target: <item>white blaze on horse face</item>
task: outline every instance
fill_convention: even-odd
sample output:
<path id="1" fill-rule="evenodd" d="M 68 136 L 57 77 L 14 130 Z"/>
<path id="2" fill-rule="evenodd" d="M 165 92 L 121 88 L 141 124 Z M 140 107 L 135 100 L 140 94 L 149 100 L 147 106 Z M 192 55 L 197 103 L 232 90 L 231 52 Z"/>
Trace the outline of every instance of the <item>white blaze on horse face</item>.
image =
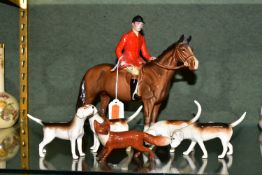
<path id="1" fill-rule="evenodd" d="M 199 65 L 199 61 L 198 60 L 194 55 L 192 50 L 189 46 L 189 49 L 192 55 L 193 55 L 194 63 L 194 70 L 197 70 Z"/>
<path id="2" fill-rule="evenodd" d="M 199 62 L 195 56 L 194 57 L 195 64 L 194 69 L 197 70 L 199 65 Z"/>

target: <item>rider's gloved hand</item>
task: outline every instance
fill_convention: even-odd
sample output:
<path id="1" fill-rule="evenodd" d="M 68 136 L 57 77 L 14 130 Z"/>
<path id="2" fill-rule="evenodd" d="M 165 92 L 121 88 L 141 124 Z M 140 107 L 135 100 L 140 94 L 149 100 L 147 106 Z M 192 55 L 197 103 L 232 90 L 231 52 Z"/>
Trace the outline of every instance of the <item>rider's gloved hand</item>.
<path id="1" fill-rule="evenodd" d="M 150 61 L 152 61 L 158 58 L 152 56 L 150 59 Z"/>

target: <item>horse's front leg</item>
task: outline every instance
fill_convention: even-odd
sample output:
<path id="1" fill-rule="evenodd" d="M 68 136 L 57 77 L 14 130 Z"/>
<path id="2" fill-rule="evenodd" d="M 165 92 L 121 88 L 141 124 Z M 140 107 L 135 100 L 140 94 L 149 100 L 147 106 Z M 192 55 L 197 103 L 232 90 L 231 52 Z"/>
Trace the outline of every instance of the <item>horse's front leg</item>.
<path id="1" fill-rule="evenodd" d="M 159 111 L 161 104 L 156 104 L 158 105 L 154 105 L 152 115 L 151 124 L 156 122 L 158 117 Z"/>
<path id="2" fill-rule="evenodd" d="M 144 102 L 143 100 L 144 108 L 144 131 L 145 131 L 150 127 L 151 119 L 152 119 L 151 116 L 152 118 L 153 106 L 154 106 L 150 100 L 145 100 Z"/>

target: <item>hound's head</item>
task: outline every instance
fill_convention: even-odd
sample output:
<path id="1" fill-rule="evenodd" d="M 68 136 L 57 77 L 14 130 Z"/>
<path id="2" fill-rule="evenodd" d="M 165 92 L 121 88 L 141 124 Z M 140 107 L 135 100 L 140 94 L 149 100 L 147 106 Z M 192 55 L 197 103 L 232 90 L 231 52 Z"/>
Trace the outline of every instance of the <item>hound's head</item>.
<path id="1" fill-rule="evenodd" d="M 83 119 L 89 117 L 90 117 L 96 113 L 97 113 L 97 109 L 94 105 L 88 104 L 87 104 L 83 106 L 78 108 L 76 114 L 78 117 Z"/>
<path id="2" fill-rule="evenodd" d="M 178 147 L 184 138 L 183 132 L 179 131 L 176 131 L 172 134 L 171 139 L 171 143 L 170 144 L 172 148 L 174 148 Z"/>

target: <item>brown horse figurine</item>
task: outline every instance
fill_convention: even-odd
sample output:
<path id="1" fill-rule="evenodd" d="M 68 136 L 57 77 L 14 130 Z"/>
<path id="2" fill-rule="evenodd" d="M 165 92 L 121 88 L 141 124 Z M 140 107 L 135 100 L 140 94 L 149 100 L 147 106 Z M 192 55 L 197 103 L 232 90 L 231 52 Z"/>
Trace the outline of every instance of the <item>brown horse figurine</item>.
<path id="1" fill-rule="evenodd" d="M 147 63 L 141 68 L 139 77 L 138 78 L 138 93 L 144 105 L 144 121 L 145 125 L 144 130 L 148 128 L 150 124 L 156 122 L 161 104 L 168 96 L 170 88 L 171 80 L 172 79 L 176 69 L 183 67 L 187 67 L 191 70 L 196 70 L 198 67 L 198 61 L 194 55 L 189 44 L 191 36 L 185 40 L 183 34 L 178 41 L 169 47 L 155 60 Z M 100 64 L 89 69 L 85 74 L 82 81 L 78 99 L 77 108 L 85 104 L 92 104 L 97 96 L 100 95 L 100 107 L 99 111 L 102 116 L 105 116 L 107 106 L 111 98 L 115 97 L 115 92 L 116 72 L 111 70 L 114 65 L 106 64 Z M 131 101 L 129 81 L 130 83 L 131 74 L 123 70 L 119 71 L 118 92 L 118 99 L 125 102 Z M 178 66 L 179 62 L 183 65 Z"/>

